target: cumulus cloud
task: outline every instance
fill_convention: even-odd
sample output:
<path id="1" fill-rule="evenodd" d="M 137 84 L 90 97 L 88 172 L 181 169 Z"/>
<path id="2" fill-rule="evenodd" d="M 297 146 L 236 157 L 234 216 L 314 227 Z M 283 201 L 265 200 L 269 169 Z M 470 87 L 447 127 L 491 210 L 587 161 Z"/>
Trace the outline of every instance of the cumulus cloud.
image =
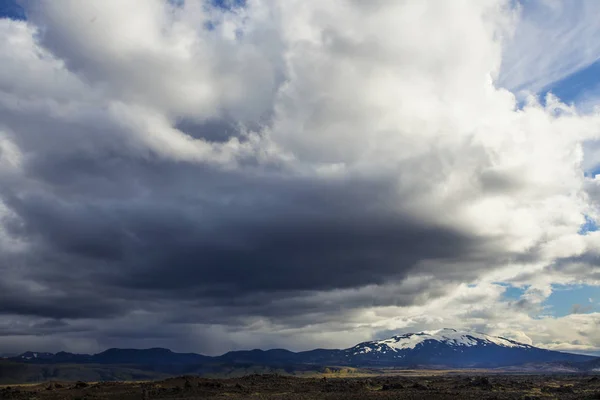
<path id="1" fill-rule="evenodd" d="M 533 334 L 533 318 L 555 283 L 594 283 L 597 273 L 588 267 L 598 252 L 597 234 L 578 235 L 581 224 L 597 215 L 596 180 L 583 175 L 583 143 L 598 138 L 600 114 L 583 113 L 551 96 L 541 102 L 532 96 L 524 107 L 517 107 L 515 94 L 497 84 L 506 62 L 504 50 L 518 20 L 511 2 L 491 0 L 476 2 L 363 3 L 354 1 L 298 2 L 250 1 L 230 9 L 188 0 L 181 5 L 155 0 L 134 2 L 25 2 L 28 21 L 0 20 L 0 64 L 0 146 L 0 263 L 3 274 L 0 309 L 14 323 L 0 330 L 0 349 L 35 346 L 53 350 L 94 351 L 113 346 L 160 346 L 211 353 L 242 347 L 342 347 L 386 332 L 445 326 L 469 327 L 556 347 L 569 341 L 551 327 L 559 320 L 546 317 L 549 335 Z M 503 287 L 495 282 L 529 286 L 520 304 L 502 300 Z M 585 336 L 588 348 L 600 343 L 594 336 Z M 74 340 L 47 341 L 39 335 Z M 592 318 L 585 314 L 573 314 L 564 318 Z"/>

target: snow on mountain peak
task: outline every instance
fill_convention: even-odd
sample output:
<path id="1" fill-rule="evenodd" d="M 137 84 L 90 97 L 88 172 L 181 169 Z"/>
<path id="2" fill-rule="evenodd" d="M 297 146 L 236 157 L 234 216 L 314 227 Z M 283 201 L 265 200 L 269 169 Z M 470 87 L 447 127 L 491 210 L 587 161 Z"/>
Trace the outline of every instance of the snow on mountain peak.
<path id="1" fill-rule="evenodd" d="M 361 343 L 353 348 L 356 354 L 364 354 L 372 351 L 385 353 L 390 350 L 396 352 L 403 350 L 412 349 L 427 341 L 436 341 L 451 346 L 479 346 L 495 345 L 505 347 L 509 347 L 530 348 L 531 346 L 500 337 L 492 336 L 478 332 L 460 331 L 448 328 L 443 329 L 404 334 L 391 337 L 387 339 Z"/>
<path id="2" fill-rule="evenodd" d="M 28 351 L 17 357 L 26 360 L 39 359 L 37 358 L 43 359 L 41 358 L 46 359 L 53 356 L 53 354 L 52 353 L 38 352 L 34 352 Z"/>

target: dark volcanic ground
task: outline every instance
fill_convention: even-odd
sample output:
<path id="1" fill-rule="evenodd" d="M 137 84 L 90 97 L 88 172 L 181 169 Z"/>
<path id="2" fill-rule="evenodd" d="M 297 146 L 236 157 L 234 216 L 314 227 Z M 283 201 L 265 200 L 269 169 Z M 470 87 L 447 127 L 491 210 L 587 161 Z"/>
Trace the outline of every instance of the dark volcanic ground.
<path id="1" fill-rule="evenodd" d="M 494 375 L 488 376 L 430 376 L 416 377 L 388 376 L 365 378 L 300 378 L 272 375 L 252 375 L 241 378 L 221 379 L 211 379 L 188 376 L 153 382 L 106 382 L 102 383 L 66 382 L 49 382 L 37 385 L 4 387 L 0 389 L 0 398 L 5 399 L 158 399 L 209 399 L 213 398 L 232 399 L 341 399 L 345 400 L 360 399 L 600 399 L 600 378 L 595 376 Z"/>

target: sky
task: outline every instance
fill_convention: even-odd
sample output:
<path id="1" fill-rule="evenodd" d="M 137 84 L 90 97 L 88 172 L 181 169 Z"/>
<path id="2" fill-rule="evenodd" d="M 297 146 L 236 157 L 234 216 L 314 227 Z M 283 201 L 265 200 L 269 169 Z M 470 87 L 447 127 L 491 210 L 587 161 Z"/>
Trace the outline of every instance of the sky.
<path id="1" fill-rule="evenodd" d="M 548 349 L 600 354 L 600 233 L 598 226 L 600 195 L 600 61 L 600 3 L 594 0 L 327 1 L 57 0 L 50 2 L 0 0 L 0 354 L 29 350 L 95 353 L 111 347 L 162 347 L 213 355 L 236 349 L 269 348 L 342 348 L 389 335 L 449 327 L 498 335 Z"/>

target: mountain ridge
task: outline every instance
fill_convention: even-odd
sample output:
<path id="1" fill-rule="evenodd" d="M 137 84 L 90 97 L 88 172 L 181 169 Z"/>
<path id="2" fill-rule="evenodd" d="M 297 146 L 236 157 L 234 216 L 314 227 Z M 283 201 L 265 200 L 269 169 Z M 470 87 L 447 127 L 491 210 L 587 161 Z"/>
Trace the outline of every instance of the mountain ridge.
<path id="1" fill-rule="evenodd" d="M 13 361 L 41 364 L 103 364 L 149 366 L 163 370 L 169 365 L 188 366 L 198 365 L 247 364 L 277 366 L 302 365 L 332 365 L 362 367 L 431 368 L 432 366 L 458 368 L 495 368 L 540 363 L 559 362 L 600 362 L 597 357 L 543 349 L 502 337 L 488 335 L 483 333 L 446 328 L 438 330 L 396 335 L 386 339 L 361 342 L 352 347 L 344 349 L 318 349 L 296 352 L 284 349 L 260 349 L 231 351 L 219 356 L 209 356 L 193 353 L 177 353 L 165 348 L 133 349 L 112 348 L 96 354 L 77 354 L 61 352 L 55 354 L 43 352 L 27 352 L 9 359 Z"/>

